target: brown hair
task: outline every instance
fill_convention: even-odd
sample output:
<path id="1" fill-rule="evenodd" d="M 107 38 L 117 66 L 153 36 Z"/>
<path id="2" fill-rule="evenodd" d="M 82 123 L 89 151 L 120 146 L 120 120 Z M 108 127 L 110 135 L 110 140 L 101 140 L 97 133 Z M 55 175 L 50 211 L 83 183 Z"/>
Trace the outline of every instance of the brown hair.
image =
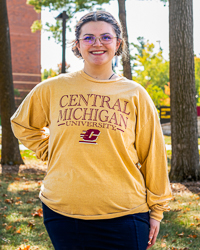
<path id="1" fill-rule="evenodd" d="M 77 47 L 77 43 L 79 42 L 79 38 L 81 30 L 81 27 L 86 23 L 93 21 L 103 21 L 108 23 L 111 24 L 116 34 L 118 40 L 119 38 L 121 41 L 120 45 L 115 55 L 118 56 L 123 54 L 124 57 L 126 57 L 126 45 L 125 41 L 123 37 L 123 34 L 121 26 L 112 15 L 108 12 L 103 11 L 99 10 L 100 11 L 91 12 L 85 15 L 80 19 L 75 28 L 75 35 L 76 37 L 74 41 L 73 40 L 72 50 L 76 57 L 77 56 L 78 58 L 82 58 L 82 56 Z"/>

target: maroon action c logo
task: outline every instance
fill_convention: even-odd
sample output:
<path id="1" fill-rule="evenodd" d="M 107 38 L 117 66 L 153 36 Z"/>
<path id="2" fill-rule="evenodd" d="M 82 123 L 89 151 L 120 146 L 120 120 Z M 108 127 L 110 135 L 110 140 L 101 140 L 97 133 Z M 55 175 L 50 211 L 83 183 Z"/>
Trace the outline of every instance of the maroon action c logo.
<path id="1" fill-rule="evenodd" d="M 90 129 L 86 131 L 83 131 L 80 135 L 80 136 L 82 139 L 82 141 L 78 141 L 81 143 L 92 144 L 97 144 L 96 141 L 97 140 L 99 135 L 100 135 L 100 131 L 96 129 Z"/>

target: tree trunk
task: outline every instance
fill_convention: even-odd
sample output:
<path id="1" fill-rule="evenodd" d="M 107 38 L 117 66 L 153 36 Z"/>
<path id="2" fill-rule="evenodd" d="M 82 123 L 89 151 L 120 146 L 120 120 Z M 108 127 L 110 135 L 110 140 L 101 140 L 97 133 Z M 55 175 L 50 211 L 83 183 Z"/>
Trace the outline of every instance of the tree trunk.
<path id="1" fill-rule="evenodd" d="M 194 63 L 193 42 L 193 0 L 169 0 L 169 26 L 170 48 L 170 83 L 171 93 L 170 97 L 171 101 L 171 123 L 172 145 L 172 158 L 170 176 L 171 181 L 197 180 L 199 176 L 199 162 L 198 143 L 197 120 L 197 114 L 195 97 L 196 93 L 195 88 Z"/>
<path id="2" fill-rule="evenodd" d="M 0 45 L 0 101 L 1 113 L 2 135 L 2 147 L 1 162 L 3 170 L 11 168 L 8 165 L 15 165 L 24 164 L 20 154 L 18 141 L 15 137 L 11 129 L 10 117 L 12 116 L 15 111 L 14 91 L 13 86 L 12 72 L 11 57 L 10 40 L 8 20 L 7 13 L 6 0 L 2 0 L 0 3 Z"/>
<path id="3" fill-rule="evenodd" d="M 119 12 L 119 18 L 122 26 L 124 38 L 125 38 L 127 49 L 127 57 L 126 59 L 123 55 L 122 57 L 123 69 L 123 75 L 127 78 L 131 80 L 132 80 L 131 66 L 130 61 L 130 53 L 129 49 L 128 36 L 126 20 L 126 15 L 125 0 L 118 0 Z"/>

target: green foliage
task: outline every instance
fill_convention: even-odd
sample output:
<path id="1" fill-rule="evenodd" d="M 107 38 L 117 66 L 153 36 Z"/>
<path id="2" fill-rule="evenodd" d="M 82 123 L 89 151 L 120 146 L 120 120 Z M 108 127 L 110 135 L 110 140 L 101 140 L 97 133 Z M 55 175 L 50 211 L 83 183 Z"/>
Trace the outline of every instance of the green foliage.
<path id="1" fill-rule="evenodd" d="M 138 37 L 139 45 L 132 43 L 132 50 L 134 47 L 137 51 L 134 56 L 131 57 L 132 63 L 133 75 L 133 80 L 141 84 L 147 91 L 153 100 L 157 108 L 161 105 L 164 105 L 166 100 L 170 97 L 165 93 L 165 87 L 169 81 L 169 62 L 163 59 L 162 50 L 156 53 L 154 52 L 155 44 L 147 42 L 146 44 L 143 37 Z"/>
<path id="2" fill-rule="evenodd" d="M 57 43 L 61 43 L 62 41 L 62 24 L 61 22 L 57 20 L 56 23 L 56 25 L 53 25 L 47 22 L 46 25 L 48 28 L 44 30 L 50 32 L 51 32 L 53 37 Z M 48 37 L 49 39 L 51 38 L 49 37 Z"/>
<path id="3" fill-rule="evenodd" d="M 66 28 L 70 30 L 71 30 L 69 23 L 70 23 L 72 18 L 74 18 L 75 13 L 87 10 L 93 10 L 94 7 L 100 7 L 104 3 L 108 3 L 112 0 L 27 0 L 27 4 L 33 6 L 36 12 L 41 12 L 43 6 L 44 7 L 48 7 L 50 11 L 59 10 L 65 10 L 67 15 L 69 16 L 68 23 L 67 21 Z M 52 33 L 53 37 L 56 41 L 57 43 L 61 43 L 62 39 L 62 22 L 57 20 L 55 25 L 47 22 L 44 26 L 41 22 L 40 20 L 35 20 L 31 27 L 31 32 L 35 32 L 44 28 L 44 30 Z M 50 35 L 49 38 L 50 40 Z"/>
<path id="4" fill-rule="evenodd" d="M 43 73 L 42 74 L 42 81 L 49 78 L 54 77 L 58 75 L 58 72 L 57 72 L 52 69 L 46 70 L 48 69 L 44 69 Z"/>
<path id="5" fill-rule="evenodd" d="M 70 17 L 72 17 L 71 13 L 72 14 L 73 14 L 79 11 L 88 10 L 97 5 L 101 5 L 104 3 L 109 3 L 110 0 L 27 0 L 27 4 L 30 5 L 34 6 L 34 9 L 38 12 L 40 12 L 43 6 L 44 7 L 48 7 L 51 9 L 49 10 L 54 10 L 65 9 Z"/>
<path id="6" fill-rule="evenodd" d="M 200 106 L 200 58 L 196 57 L 194 58 L 195 64 L 195 83 L 197 96 L 196 100 L 197 106 Z"/>
<path id="7" fill-rule="evenodd" d="M 31 28 L 31 32 L 34 33 L 38 30 L 41 30 L 42 29 L 42 25 L 41 20 L 35 20 L 32 25 Z"/>
<path id="8" fill-rule="evenodd" d="M 14 95 L 16 96 L 20 96 L 20 94 L 19 90 L 15 88 L 14 91 Z"/>

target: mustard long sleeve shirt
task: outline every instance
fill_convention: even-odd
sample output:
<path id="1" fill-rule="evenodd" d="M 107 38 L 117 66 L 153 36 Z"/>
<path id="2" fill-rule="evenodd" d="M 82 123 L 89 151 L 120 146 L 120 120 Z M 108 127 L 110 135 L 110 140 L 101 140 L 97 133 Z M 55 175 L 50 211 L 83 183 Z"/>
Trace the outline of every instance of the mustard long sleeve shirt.
<path id="1" fill-rule="evenodd" d="M 113 218 L 136 213 L 150 211 L 150 216 L 159 221 L 163 218 L 163 211 L 169 211 L 168 202 L 171 197 L 171 191 L 169 183 L 167 168 L 167 160 L 164 140 L 156 108 L 145 89 L 137 83 L 122 77 L 112 80 L 97 80 L 87 75 L 82 70 L 74 73 L 63 74 L 39 83 L 27 96 L 11 118 L 12 129 L 15 135 L 26 147 L 35 152 L 37 157 L 43 161 L 48 160 L 48 169 L 42 185 L 39 197 L 49 208 L 59 213 L 70 217 L 88 220 Z M 44 133 L 44 127 L 49 127 L 50 135 Z"/>

